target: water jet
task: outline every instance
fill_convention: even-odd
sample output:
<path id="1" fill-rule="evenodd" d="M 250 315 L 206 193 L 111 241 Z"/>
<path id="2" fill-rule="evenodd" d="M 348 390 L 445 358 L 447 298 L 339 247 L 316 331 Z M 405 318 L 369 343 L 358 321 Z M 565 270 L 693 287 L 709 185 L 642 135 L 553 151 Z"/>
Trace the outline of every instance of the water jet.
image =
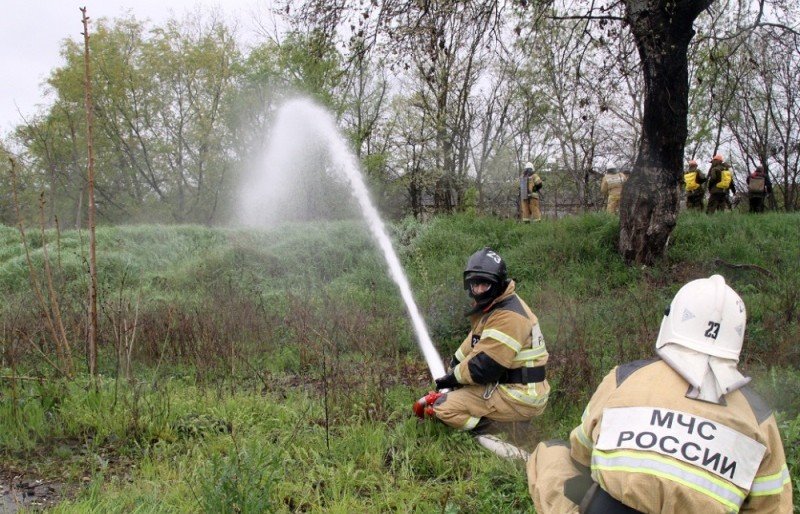
<path id="1" fill-rule="evenodd" d="M 413 297 L 410 285 L 388 235 L 384 224 L 372 201 L 356 158 L 339 132 L 334 119 L 327 110 L 307 99 L 296 99 L 287 102 L 278 110 L 271 137 L 261 162 L 263 169 L 242 187 L 240 211 L 242 222 L 249 225 L 260 225 L 279 217 L 279 199 L 290 193 L 287 170 L 297 170 L 297 160 L 310 153 L 327 153 L 327 165 L 331 171 L 346 180 L 374 239 L 384 258 L 391 277 L 398 287 L 412 323 L 420 350 L 434 379 L 445 375 L 445 370 L 441 358 L 430 337 L 422 316 Z M 314 164 L 307 162 L 301 164 L 307 166 Z"/>

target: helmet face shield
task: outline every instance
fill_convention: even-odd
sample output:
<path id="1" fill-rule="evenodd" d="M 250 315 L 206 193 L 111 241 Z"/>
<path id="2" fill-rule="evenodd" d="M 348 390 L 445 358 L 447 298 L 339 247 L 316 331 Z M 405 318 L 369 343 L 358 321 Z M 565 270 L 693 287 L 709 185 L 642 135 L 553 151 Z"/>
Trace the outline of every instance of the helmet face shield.
<path id="1" fill-rule="evenodd" d="M 464 289 L 469 290 L 472 284 L 481 282 L 494 284 L 498 283 L 497 277 L 493 275 L 488 273 L 476 272 L 465 273 L 464 280 Z"/>
<path id="2" fill-rule="evenodd" d="M 506 265 L 502 257 L 495 252 L 490 247 L 486 247 L 471 255 L 463 272 L 464 282 L 464 288 L 468 290 L 468 280 L 474 278 L 480 278 L 492 282 L 500 284 L 504 283 L 507 278 L 507 272 Z"/>
<path id="3" fill-rule="evenodd" d="M 463 280 L 464 288 L 468 293 L 470 297 L 474 298 L 479 305 L 487 304 L 502 293 L 507 280 L 507 271 L 505 263 L 501 257 L 489 247 L 485 247 L 471 255 L 463 273 Z M 492 286 L 486 291 L 477 295 L 474 294 L 471 285 L 477 282 L 489 283 Z"/>
<path id="4" fill-rule="evenodd" d="M 479 279 L 469 279 L 469 294 L 472 298 L 476 298 L 481 297 L 487 293 L 492 294 L 492 288 L 496 287 L 496 284 L 492 282 Z"/>

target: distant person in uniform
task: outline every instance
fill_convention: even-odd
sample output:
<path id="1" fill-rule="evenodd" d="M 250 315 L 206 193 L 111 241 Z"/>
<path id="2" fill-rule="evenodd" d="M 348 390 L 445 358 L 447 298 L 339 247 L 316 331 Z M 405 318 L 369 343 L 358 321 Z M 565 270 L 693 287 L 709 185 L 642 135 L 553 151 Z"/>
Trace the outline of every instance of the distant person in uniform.
<path id="1" fill-rule="evenodd" d="M 746 307 L 737 293 L 718 275 L 689 282 L 680 289 L 664 315 L 656 344 L 658 359 L 634 362 L 614 368 L 601 382 L 583 413 L 581 424 L 572 431 L 569 442 L 540 443 L 527 462 L 529 489 L 538 514 L 578 513 L 599 513 L 724 514 L 737 512 L 792 513 L 792 487 L 776 419 L 761 398 L 746 385 L 750 380 L 736 369 L 746 327 Z"/>
<path id="2" fill-rule="evenodd" d="M 539 199 L 539 192 L 542 188 L 543 182 L 539 175 L 534 172 L 533 163 L 527 162 L 520 178 L 520 195 L 521 221 L 524 223 L 530 223 L 532 217 L 534 222 L 541 222 L 541 215 Z"/>
<path id="3" fill-rule="evenodd" d="M 545 376 L 545 365 L 548 359 L 548 354 L 537 318 L 528 306 L 515 292 L 515 282 L 508 278 L 505 261 L 488 246 L 470 256 L 463 274 L 464 287 L 473 301 L 472 308 L 466 313 L 470 320 L 471 330 L 451 359 L 449 373 L 435 380 L 437 392 L 432 392 L 420 399 L 413 407 L 418 417 L 433 417 L 456 429 L 477 432 L 483 431 L 491 421 L 507 422 L 526 421 L 542 413 L 547 403 L 550 387 Z"/>
<path id="4" fill-rule="evenodd" d="M 733 173 L 731 167 L 724 161 L 724 157 L 720 154 L 716 154 L 712 159 L 708 174 L 709 198 L 707 210 L 708 215 L 720 210 L 731 209 L 729 197 L 730 192 L 735 193 L 735 185 L 733 179 Z"/>
<path id="5" fill-rule="evenodd" d="M 697 161 L 693 159 L 689 161 L 688 168 L 681 177 L 681 183 L 686 194 L 686 205 L 687 209 L 703 211 L 704 207 L 704 202 L 705 190 L 704 185 L 707 178 L 699 168 Z"/>
<path id="6" fill-rule="evenodd" d="M 616 167 L 612 166 L 607 169 L 606 174 L 602 177 L 600 188 L 601 194 L 605 195 L 607 199 L 607 205 L 606 212 L 613 214 L 618 214 L 621 196 L 624 185 L 628 178 L 626 174 L 622 173 Z"/>
<path id="7" fill-rule="evenodd" d="M 749 212 L 754 213 L 764 213 L 764 202 L 766 197 L 772 194 L 772 185 L 768 175 L 765 172 L 763 166 L 758 165 L 752 174 L 747 177 L 749 208 Z"/>

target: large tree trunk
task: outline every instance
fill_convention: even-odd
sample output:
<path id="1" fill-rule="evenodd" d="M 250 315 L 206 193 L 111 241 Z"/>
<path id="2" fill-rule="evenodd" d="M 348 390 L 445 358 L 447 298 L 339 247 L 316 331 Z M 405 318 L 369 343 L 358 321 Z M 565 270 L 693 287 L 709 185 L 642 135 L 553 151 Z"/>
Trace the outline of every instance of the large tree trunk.
<path id="1" fill-rule="evenodd" d="M 664 253 L 668 238 L 675 225 L 678 209 L 678 184 L 687 132 L 688 92 L 688 46 L 695 32 L 692 26 L 695 19 L 714 0 L 626 0 L 626 20 L 636 41 L 641 61 L 645 84 L 642 141 L 631 175 L 624 189 L 621 201 L 619 251 L 627 263 L 651 264 Z"/>

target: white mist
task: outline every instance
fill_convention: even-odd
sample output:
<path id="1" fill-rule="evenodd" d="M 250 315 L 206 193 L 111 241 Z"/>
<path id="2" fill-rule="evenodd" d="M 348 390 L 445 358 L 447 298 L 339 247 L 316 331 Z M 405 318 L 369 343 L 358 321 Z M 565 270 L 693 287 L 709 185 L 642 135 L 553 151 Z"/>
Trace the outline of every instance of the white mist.
<path id="1" fill-rule="evenodd" d="M 333 171 L 346 179 L 374 238 L 384 257 L 391 276 L 398 287 L 411 319 L 418 343 L 433 378 L 438 378 L 445 374 L 443 363 L 428 333 L 426 326 L 412 295 L 410 285 L 377 210 L 372 202 L 356 158 L 339 132 L 334 119 L 328 111 L 306 99 L 290 100 L 280 108 L 263 158 L 260 162 L 258 173 L 245 183 L 241 191 L 240 219 L 245 224 L 257 226 L 279 221 L 285 204 L 282 200 L 293 194 L 292 184 L 298 180 L 303 180 L 303 170 L 319 165 L 318 158 L 327 153 L 328 165 Z"/>

